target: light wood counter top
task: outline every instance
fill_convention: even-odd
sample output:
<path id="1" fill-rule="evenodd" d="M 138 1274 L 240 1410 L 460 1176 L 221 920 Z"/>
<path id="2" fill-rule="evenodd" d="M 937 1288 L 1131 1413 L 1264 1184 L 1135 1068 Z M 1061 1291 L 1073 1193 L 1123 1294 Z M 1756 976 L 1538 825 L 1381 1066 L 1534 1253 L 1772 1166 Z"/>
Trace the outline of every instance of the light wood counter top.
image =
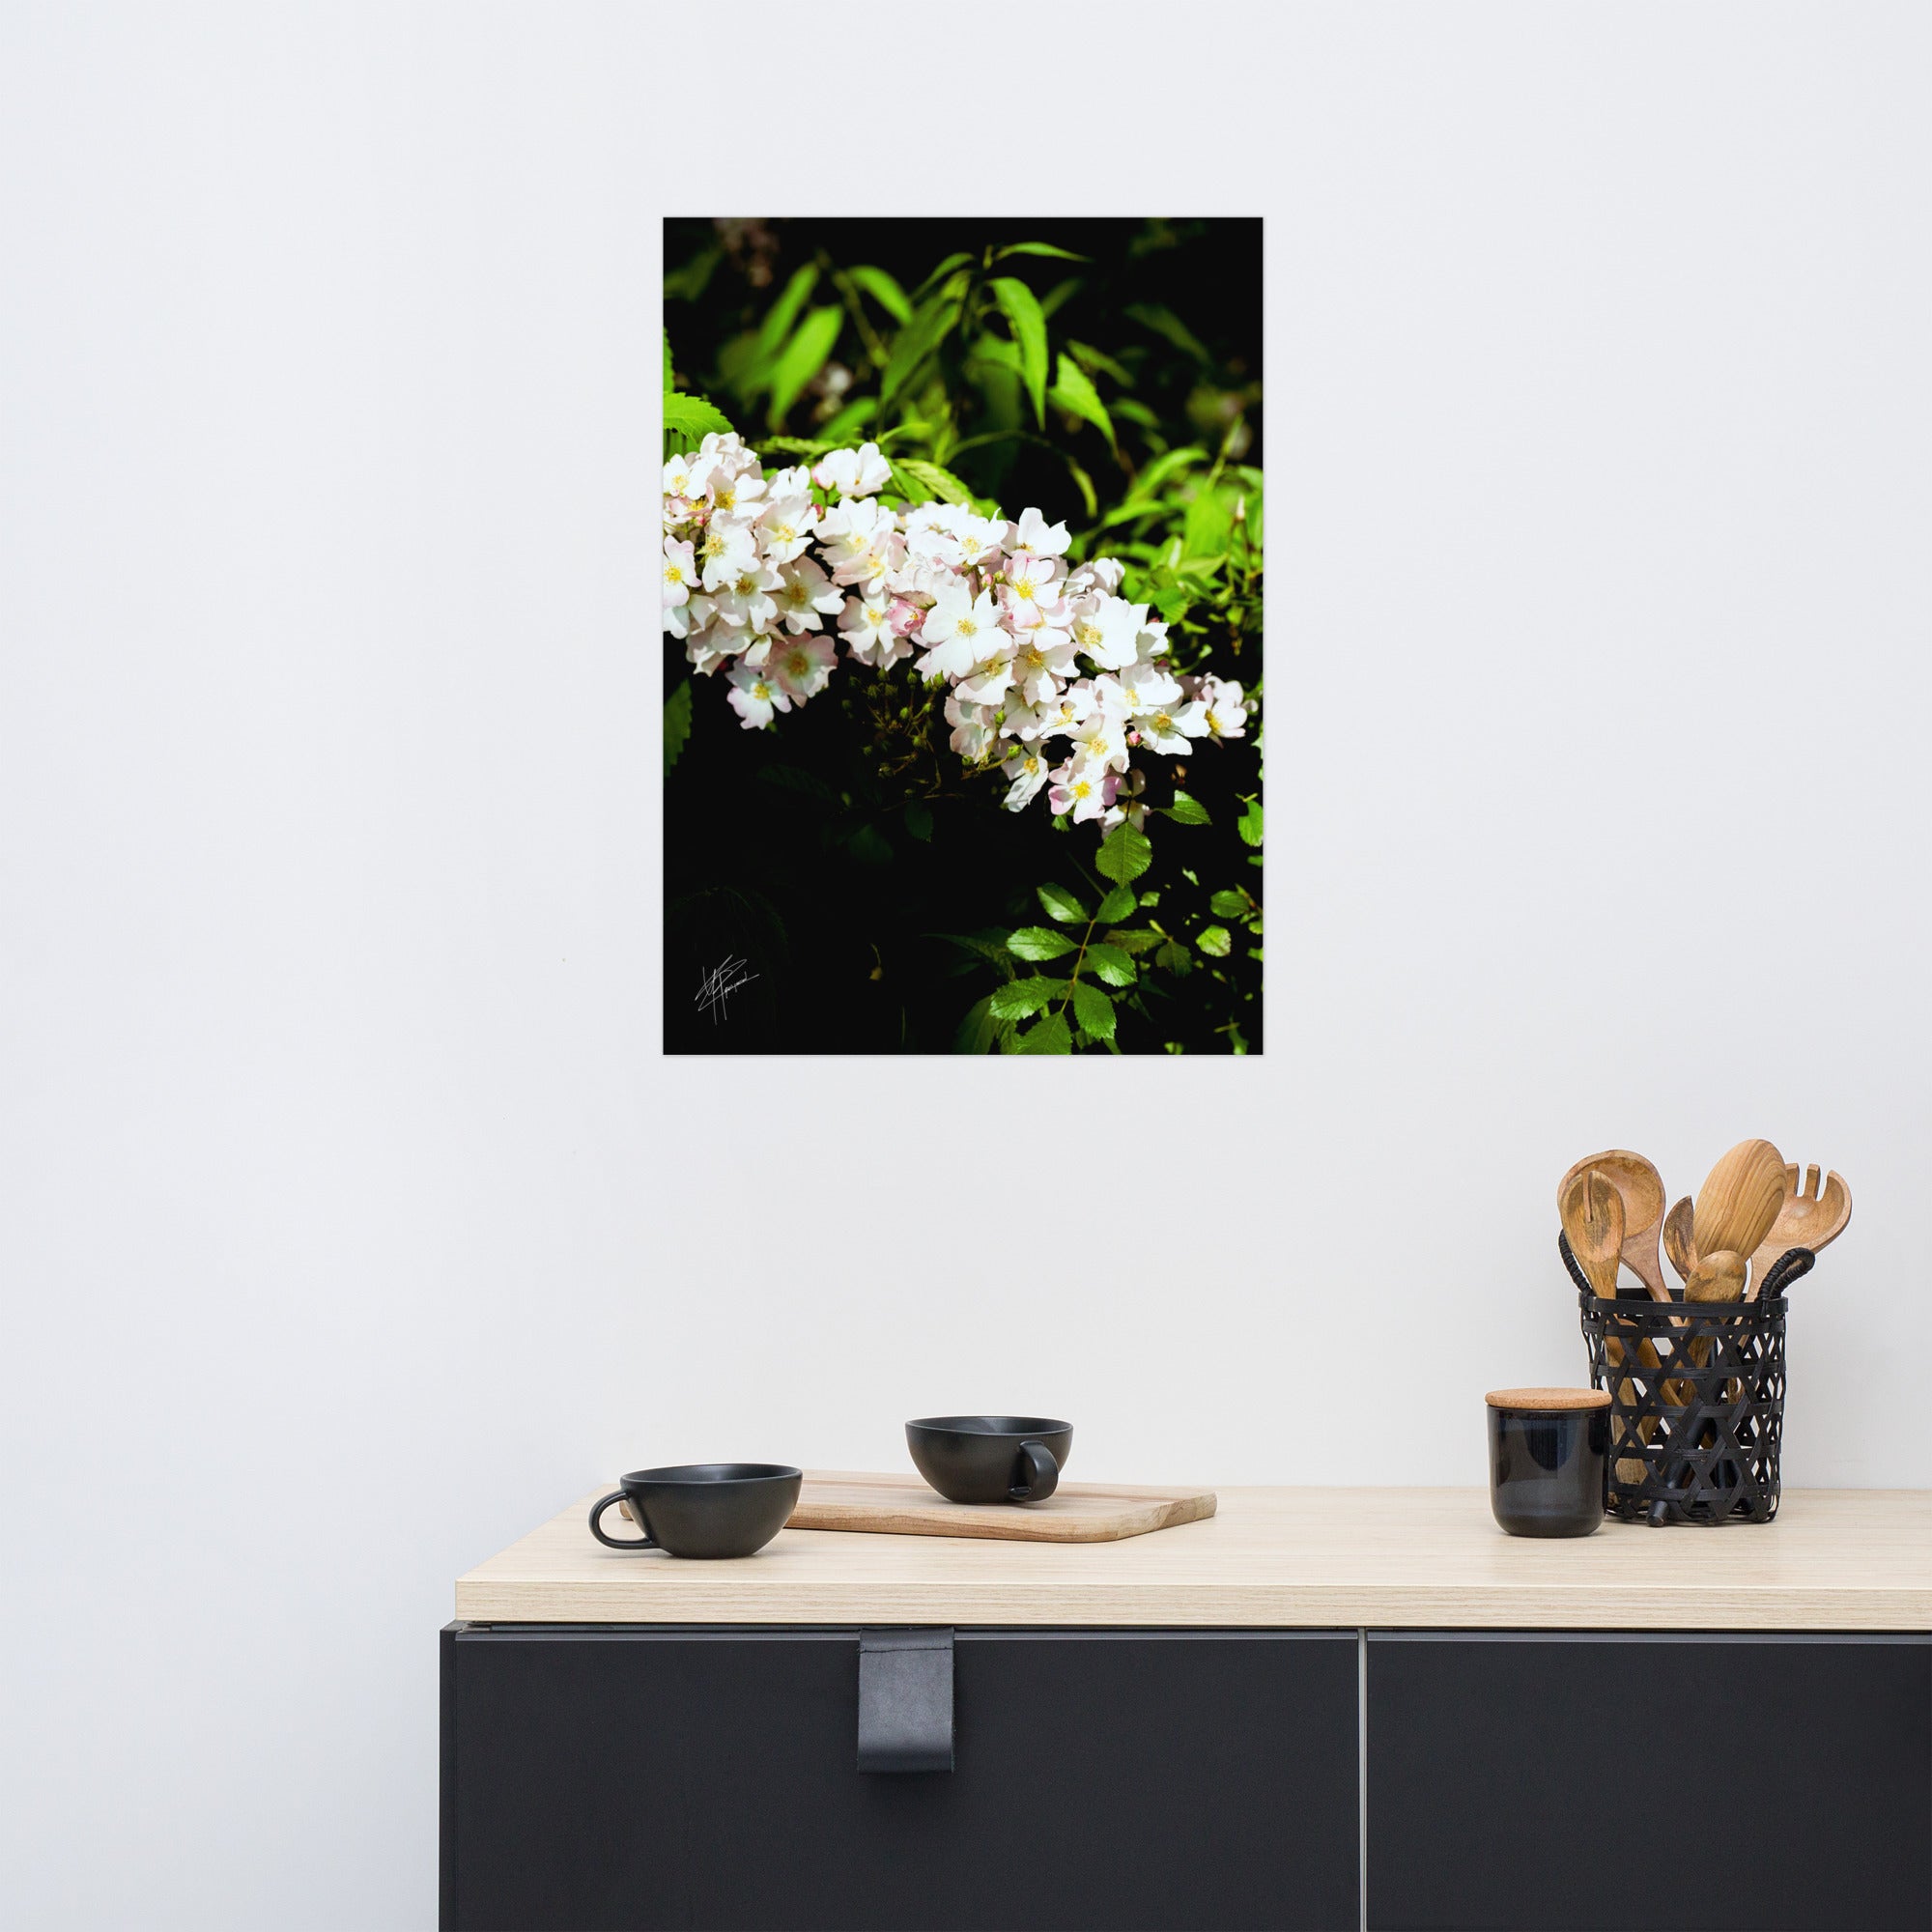
<path id="1" fill-rule="evenodd" d="M 716 1563 L 616 1553 L 595 1543 L 585 1523 L 592 1493 L 457 1580 L 456 1617 L 483 1623 L 912 1624 L 1191 1627 L 1699 1629 L 1909 1632 L 1932 1630 L 1932 1491 L 1787 1491 L 1773 1524 L 1658 1528 L 1610 1522 L 1585 1540 L 1537 1541 L 1509 1537 L 1494 1525 L 1484 1489 L 1222 1489 L 1216 1517 L 1116 1543 L 1048 1544 L 787 1529 L 754 1557 Z"/>

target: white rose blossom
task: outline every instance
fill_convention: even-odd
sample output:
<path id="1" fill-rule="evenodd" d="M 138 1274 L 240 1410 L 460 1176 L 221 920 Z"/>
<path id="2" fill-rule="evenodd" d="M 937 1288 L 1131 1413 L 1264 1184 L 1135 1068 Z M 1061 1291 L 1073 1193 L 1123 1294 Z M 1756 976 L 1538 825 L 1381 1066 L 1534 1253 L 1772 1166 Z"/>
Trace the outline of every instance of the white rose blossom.
<path id="1" fill-rule="evenodd" d="M 1101 828 L 1143 823 L 1146 773 L 1131 763 L 1136 753 L 1188 754 L 1197 741 L 1243 738 L 1250 708 L 1240 684 L 1209 675 L 1178 676 L 1166 663 L 1168 626 L 1119 596 L 1125 567 L 1113 557 L 1068 564 L 1069 531 L 1030 507 L 1013 523 L 941 501 L 897 510 L 876 499 L 894 474 L 875 443 L 830 452 L 815 465 L 771 471 L 735 433 L 706 435 L 697 452 L 668 461 L 663 473 L 663 625 L 700 674 L 725 669 L 728 700 L 746 729 L 763 729 L 828 688 L 841 658 L 881 672 L 916 654 L 915 672 L 943 686 L 952 750 L 974 766 L 996 767 L 1009 781 L 1004 804 L 1018 812 L 1044 789 L 1053 811 Z"/>

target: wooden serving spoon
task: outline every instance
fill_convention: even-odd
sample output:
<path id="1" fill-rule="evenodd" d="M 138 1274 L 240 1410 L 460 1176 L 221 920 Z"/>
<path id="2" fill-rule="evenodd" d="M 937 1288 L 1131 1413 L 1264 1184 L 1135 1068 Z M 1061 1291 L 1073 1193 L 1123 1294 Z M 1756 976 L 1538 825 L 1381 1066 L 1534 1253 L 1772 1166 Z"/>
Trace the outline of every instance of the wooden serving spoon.
<path id="1" fill-rule="evenodd" d="M 1663 1248 L 1680 1279 L 1688 1282 L 1696 1265 L 1697 1256 L 1693 1228 L 1694 1212 L 1692 1199 L 1688 1196 L 1679 1200 L 1671 1208 L 1663 1223 L 1662 1236 Z"/>
<path id="2" fill-rule="evenodd" d="M 1686 1302 L 1719 1303 L 1737 1302 L 1743 1295 L 1746 1262 L 1734 1251 L 1720 1250 L 1698 1259 L 1684 1284 Z M 1708 1339 L 1691 1338 L 1687 1345 L 1687 1359 L 1694 1366 L 1703 1367 L 1710 1361 L 1712 1345 Z M 1665 1383 L 1665 1397 L 1679 1406 L 1689 1404 L 1694 1392 L 1694 1385 L 1685 1379 Z"/>
<path id="3" fill-rule="evenodd" d="M 1601 1170 L 1587 1167 L 1571 1172 L 1559 1196 L 1559 1213 L 1572 1253 L 1599 1299 L 1614 1299 L 1624 1237 L 1623 1197 L 1612 1180 Z M 1615 1472 L 1619 1481 L 1637 1486 L 1644 1480 L 1645 1464 L 1635 1459 L 1618 1458 Z M 1623 1366 L 1624 1352 L 1620 1340 L 1605 1336 L 1605 1360 L 1612 1370 Z M 1620 1384 L 1619 1395 L 1626 1404 L 1634 1404 L 1634 1393 L 1627 1378 Z"/>
<path id="4" fill-rule="evenodd" d="M 1657 1168 L 1647 1159 L 1632 1151 L 1612 1150 L 1577 1161 L 1564 1176 L 1558 1190 L 1559 1213 L 1563 1199 L 1578 1175 L 1596 1169 L 1612 1182 L 1621 1198 L 1624 1226 L 1620 1257 L 1641 1280 L 1652 1298 L 1661 1301 L 1672 1298 L 1663 1283 L 1659 1258 L 1659 1234 L 1664 1208 L 1664 1190 Z"/>
<path id="5" fill-rule="evenodd" d="M 1623 1199 L 1611 1179 L 1594 1168 L 1574 1174 L 1559 1200 L 1559 1214 L 1573 1252 L 1597 1296 L 1605 1299 L 1615 1298 L 1616 1276 L 1624 1234 Z"/>
<path id="6" fill-rule="evenodd" d="M 1791 1248 L 1803 1246 L 1815 1252 L 1836 1238 L 1851 1218 L 1852 1201 L 1847 1184 L 1833 1171 L 1820 1185 L 1820 1168 L 1810 1165 L 1801 1187 L 1797 1164 L 1787 1164 L 1784 1169 L 1785 1186 L 1781 1204 L 1771 1231 L 1751 1256 L 1750 1285 L 1746 1298 L 1755 1299 L 1772 1266 Z"/>
<path id="7" fill-rule="evenodd" d="M 1693 1221 L 1694 1248 L 1701 1257 L 1724 1251 L 1748 1259 L 1769 1236 L 1785 1196 L 1785 1165 L 1776 1149 L 1767 1140 L 1744 1141 L 1724 1154 L 1711 1171 L 1697 1196 Z"/>

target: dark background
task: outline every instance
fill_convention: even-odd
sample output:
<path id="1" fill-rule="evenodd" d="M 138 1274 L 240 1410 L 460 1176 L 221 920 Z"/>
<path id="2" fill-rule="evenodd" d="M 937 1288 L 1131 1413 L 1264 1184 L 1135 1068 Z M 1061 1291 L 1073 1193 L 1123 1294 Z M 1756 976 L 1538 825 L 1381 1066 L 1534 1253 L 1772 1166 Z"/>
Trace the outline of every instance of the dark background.
<path id="1" fill-rule="evenodd" d="M 966 1010 L 997 982 L 991 969 L 941 935 L 1044 922 L 1034 888 L 1056 879 L 1094 906 L 1105 886 L 1093 871 L 1094 829 L 1056 832 L 1043 795 L 1019 814 L 998 809 L 1008 781 L 996 774 L 969 780 L 936 718 L 926 722 L 938 750 L 889 781 L 867 747 L 916 742 L 920 724 L 874 716 L 866 681 L 842 661 L 828 690 L 765 731 L 743 730 L 721 676 L 696 679 L 691 735 L 666 783 L 666 1050 L 704 1052 L 950 1052 Z M 1103 515 L 1158 447 L 1218 441 L 1230 420 L 1243 420 L 1241 462 L 1261 467 L 1261 222 L 1255 221 L 952 220 L 666 222 L 667 324 L 680 385 L 711 393 L 755 448 L 761 432 L 716 384 L 720 349 L 758 322 L 801 263 L 875 264 L 911 292 L 946 255 L 1024 241 L 1047 242 L 1092 259 L 1084 264 L 1014 256 L 997 271 L 1020 273 L 1042 298 L 1070 278 L 1079 283 L 1052 314 L 1051 332 L 1094 344 L 1126 367 L 1155 427 L 1121 420 L 1119 461 L 1096 429 L 1048 417 L 1050 435 L 1070 446 L 1093 479 Z M 1149 800 L 1162 801 L 1179 782 L 1210 811 L 1208 827 L 1150 820 L 1156 863 L 1138 886 L 1161 891 L 1163 923 L 1221 886 L 1260 892 L 1260 873 L 1234 831 L 1241 793 L 1259 784 L 1252 723 L 1245 745 L 1149 762 Z M 1203 988 L 1143 974 L 1145 1015 L 1122 1004 L 1118 1043 L 1122 1051 L 1229 1051 L 1224 1026 L 1235 1000 L 1247 1050 L 1261 1049 L 1260 961 L 1223 961 L 1231 984 L 1220 1008 L 1196 996 Z M 1079 532 L 1091 524 L 1061 456 L 1037 444 L 1008 442 L 966 451 L 948 467 L 1012 516 L 1032 504 Z M 697 1007 L 699 981 L 729 958 L 753 976 L 716 1016 Z M 1206 360 L 1123 314 L 1130 304 L 1161 304 L 1181 321 Z M 680 640 L 665 639 L 666 694 L 691 675 Z M 1214 668 L 1253 686 L 1261 666 L 1215 653 Z M 784 422 L 788 434 L 814 435 L 810 397 Z M 869 380 L 848 332 L 835 353 Z"/>

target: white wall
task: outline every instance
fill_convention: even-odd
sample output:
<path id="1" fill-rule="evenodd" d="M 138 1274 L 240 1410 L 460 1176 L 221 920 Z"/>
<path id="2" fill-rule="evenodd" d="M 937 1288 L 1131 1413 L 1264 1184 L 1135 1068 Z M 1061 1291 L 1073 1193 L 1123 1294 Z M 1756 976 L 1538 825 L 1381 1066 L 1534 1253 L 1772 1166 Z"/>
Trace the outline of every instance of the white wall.
<path id="1" fill-rule="evenodd" d="M 1572 1156 L 1605 1144 L 1652 1151 L 1675 1195 L 1747 1133 L 1849 1175 L 1859 1218 L 1795 1300 L 1788 1472 L 1796 1484 L 1927 1484 L 1918 1220 L 1931 1155 L 1925 985 L 1932 283 L 1924 249 L 1928 16 L 1918 7 L 1343 8 L 1197 20 L 1177 97 L 1168 7 L 1030 15 L 1026 96 L 1005 92 L 998 22 L 978 16 L 963 79 L 955 17 L 912 27 L 877 165 L 841 160 L 828 130 L 869 128 L 850 76 L 889 49 L 792 8 L 753 10 L 729 58 L 669 8 L 24 6 L 0 15 L 0 1171 L 5 1175 L 5 1916 L 40 1927 L 422 1927 L 434 1922 L 435 1640 L 455 1574 L 617 1469 L 711 1453 L 894 1466 L 901 1417 L 951 1405 L 1039 1405 L 1076 1418 L 1086 1475 L 1359 1483 L 1480 1481 L 1482 1389 L 1583 1373 L 1572 1301 L 1553 1262 L 1552 1184 Z M 1267 214 L 1273 633 L 1270 1053 L 1246 1064 L 666 1063 L 656 1056 L 652 379 L 660 213 L 1087 210 Z"/>

